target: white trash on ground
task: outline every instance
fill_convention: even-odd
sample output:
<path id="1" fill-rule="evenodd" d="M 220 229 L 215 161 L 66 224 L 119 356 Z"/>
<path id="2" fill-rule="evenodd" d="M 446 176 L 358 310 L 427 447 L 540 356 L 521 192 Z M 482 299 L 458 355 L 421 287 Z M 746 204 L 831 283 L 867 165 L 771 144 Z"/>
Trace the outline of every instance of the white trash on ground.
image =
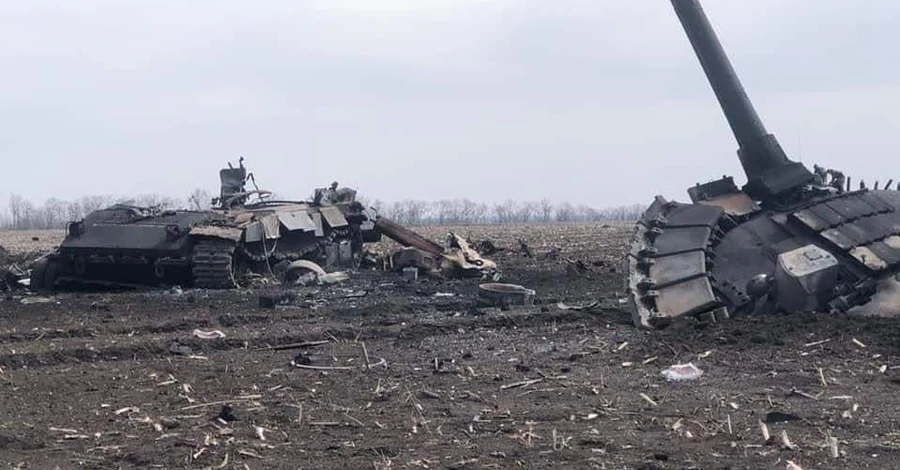
<path id="1" fill-rule="evenodd" d="M 660 373 L 669 381 L 689 381 L 698 379 L 704 372 L 691 363 L 679 364 L 671 366 Z"/>
<path id="2" fill-rule="evenodd" d="M 333 284 L 341 282 L 349 279 L 349 275 L 345 272 L 333 272 L 322 275 L 323 274 L 318 275 L 317 279 L 319 284 Z"/>
<path id="3" fill-rule="evenodd" d="M 203 339 L 212 339 L 225 338 L 226 336 L 222 331 L 218 330 L 208 330 L 195 329 L 193 331 L 193 335 L 198 338 Z"/>

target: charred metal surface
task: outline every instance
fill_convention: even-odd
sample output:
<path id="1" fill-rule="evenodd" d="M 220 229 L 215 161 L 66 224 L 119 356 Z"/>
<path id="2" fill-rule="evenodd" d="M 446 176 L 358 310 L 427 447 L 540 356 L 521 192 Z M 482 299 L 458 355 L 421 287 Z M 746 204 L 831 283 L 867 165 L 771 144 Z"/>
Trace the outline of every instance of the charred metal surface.
<path id="1" fill-rule="evenodd" d="M 447 246 L 442 246 L 384 217 L 378 217 L 374 224 L 382 233 L 405 247 L 392 256 L 392 263 L 394 268 L 413 267 L 428 271 L 439 271 L 447 277 L 479 277 L 499 280 L 500 274 L 496 264 L 492 261 L 484 258 L 475 250 L 471 248 L 463 238 L 451 232 L 447 239 Z"/>
<path id="2" fill-rule="evenodd" d="M 688 189 L 691 204 L 671 202 L 658 195 L 637 223 L 626 262 L 626 286 L 635 324 L 644 327 L 663 326 L 676 317 L 688 315 L 724 318 L 734 314 L 806 311 L 844 311 L 869 301 L 877 292 L 879 282 L 900 273 L 900 192 L 887 186 L 870 190 L 860 181 L 860 189 L 852 192 L 850 179 L 839 171 L 815 166 L 813 174 L 801 163 L 790 160 L 759 118 L 697 0 L 670 0 L 737 141 L 739 157 L 748 182 L 740 189 L 729 175 Z"/>
<path id="3" fill-rule="evenodd" d="M 402 226 L 391 220 L 384 217 L 379 217 L 376 221 L 376 225 L 384 235 L 406 247 L 413 247 L 436 256 L 440 256 L 444 250 L 442 246 L 422 236 L 417 233 Z"/>
<path id="4" fill-rule="evenodd" d="M 363 243 L 379 241 L 380 234 L 374 222 L 378 214 L 356 201 L 356 191 L 333 183 L 331 187 L 316 189 L 314 201 L 277 201 L 270 198 L 271 192 L 257 188 L 252 174 L 248 173 L 242 159 L 237 169 L 231 165 L 220 171 L 221 189 L 212 209 L 204 211 L 163 211 L 156 208 L 117 204 L 88 214 L 83 220 L 69 222 L 67 235 L 56 251 L 46 258 L 31 276 L 33 287 L 44 290 L 55 288 L 59 279 L 87 282 L 150 285 L 176 285 L 227 289 L 236 285 L 236 276 L 246 271 L 269 272 L 271 266 L 283 261 L 310 260 L 329 270 L 353 267 L 361 260 Z M 245 189 L 249 181 L 254 189 Z"/>

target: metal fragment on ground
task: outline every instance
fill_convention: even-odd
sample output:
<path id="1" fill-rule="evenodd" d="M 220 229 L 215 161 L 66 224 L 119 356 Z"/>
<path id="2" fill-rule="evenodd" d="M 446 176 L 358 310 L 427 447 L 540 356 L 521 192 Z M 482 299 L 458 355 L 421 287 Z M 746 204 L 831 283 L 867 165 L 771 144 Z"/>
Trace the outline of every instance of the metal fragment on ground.
<path id="1" fill-rule="evenodd" d="M 524 287 L 520 285 L 500 283 L 486 283 L 479 285 L 479 297 L 489 303 L 498 306 L 505 307 L 517 305 L 524 306 L 533 306 L 536 291 Z"/>

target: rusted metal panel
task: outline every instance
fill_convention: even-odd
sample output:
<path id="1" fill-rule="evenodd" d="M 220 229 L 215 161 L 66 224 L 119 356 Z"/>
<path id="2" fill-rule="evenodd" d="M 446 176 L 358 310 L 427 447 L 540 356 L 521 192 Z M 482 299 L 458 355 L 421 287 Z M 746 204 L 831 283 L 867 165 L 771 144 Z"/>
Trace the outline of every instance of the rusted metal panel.
<path id="1" fill-rule="evenodd" d="M 189 235 L 206 236 L 226 239 L 238 242 L 241 239 L 242 229 L 232 227 L 216 226 L 196 226 L 190 229 Z"/>
<path id="2" fill-rule="evenodd" d="M 315 231 L 317 227 L 306 211 L 298 211 L 290 212 L 278 211 L 276 215 L 285 228 L 290 231 L 301 230 L 306 232 Z"/>
<path id="3" fill-rule="evenodd" d="M 341 228 L 349 225 L 346 219 L 338 207 L 330 206 L 325 206 L 320 209 L 321 214 L 330 227 L 335 228 Z"/>

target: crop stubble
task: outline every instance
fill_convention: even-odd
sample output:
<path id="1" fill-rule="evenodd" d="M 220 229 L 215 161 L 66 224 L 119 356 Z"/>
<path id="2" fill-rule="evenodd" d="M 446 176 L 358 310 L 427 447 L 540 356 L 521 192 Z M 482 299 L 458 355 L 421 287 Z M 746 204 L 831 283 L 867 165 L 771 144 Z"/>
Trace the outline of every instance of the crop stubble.
<path id="1" fill-rule="evenodd" d="M 293 306 L 264 310 L 257 305 L 258 289 L 227 292 L 60 294 L 52 302 L 24 305 L 16 298 L 0 302 L 0 461 L 25 468 L 537 468 L 787 468 L 788 460 L 805 469 L 896 468 L 900 446 L 896 392 L 900 382 L 894 369 L 898 323 L 892 319 L 798 316 L 736 319 L 707 327 L 686 321 L 660 332 L 637 331 L 622 308 L 619 261 L 629 229 L 625 225 L 462 226 L 457 232 L 515 250 L 519 237 L 535 250 L 535 259 L 506 251 L 492 256 L 504 270 L 505 279 L 538 290 L 536 307 L 506 311 L 475 308 L 476 281 L 425 280 L 411 285 L 388 273 L 355 272 L 348 283 L 328 288 L 302 288 Z M 665 366 L 691 361 L 705 371 L 697 382 L 668 383 L 658 374 Z M 225 423 L 214 421 L 223 404 L 230 404 L 238 420 Z M 223 331 L 225 339 L 198 339 L 192 334 L 194 329 Z M 556 304 L 582 305 L 595 300 L 601 305 L 589 311 L 563 310 Z M 581 273 L 567 270 L 566 258 L 584 261 L 591 270 Z M 771 441 L 765 442 L 760 421 L 780 417 L 792 420 L 764 424 Z M 439 239 L 448 228 L 426 228 L 424 234 Z M 553 245 L 563 248 L 558 259 L 544 259 Z M 188 348 L 173 355 L 174 344 Z"/>

